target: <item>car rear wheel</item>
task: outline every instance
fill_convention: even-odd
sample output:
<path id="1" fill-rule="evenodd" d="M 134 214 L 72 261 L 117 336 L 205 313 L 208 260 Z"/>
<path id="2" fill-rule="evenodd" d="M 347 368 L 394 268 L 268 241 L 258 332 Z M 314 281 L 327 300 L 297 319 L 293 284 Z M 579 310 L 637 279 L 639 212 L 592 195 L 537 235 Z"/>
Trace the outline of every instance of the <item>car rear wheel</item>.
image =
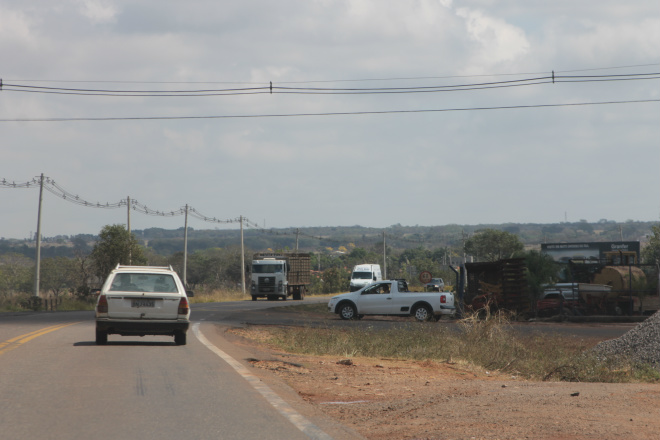
<path id="1" fill-rule="evenodd" d="M 174 336 L 174 341 L 176 345 L 186 345 L 187 341 L 187 336 L 186 332 L 176 332 Z"/>
<path id="2" fill-rule="evenodd" d="M 108 340 L 108 335 L 107 331 L 97 330 L 96 331 L 96 344 L 99 345 L 106 345 Z"/>
<path id="3" fill-rule="evenodd" d="M 357 312 L 355 306 L 349 303 L 345 303 L 340 305 L 339 312 L 340 317 L 345 320 L 351 320 L 356 318 L 357 316 Z"/>

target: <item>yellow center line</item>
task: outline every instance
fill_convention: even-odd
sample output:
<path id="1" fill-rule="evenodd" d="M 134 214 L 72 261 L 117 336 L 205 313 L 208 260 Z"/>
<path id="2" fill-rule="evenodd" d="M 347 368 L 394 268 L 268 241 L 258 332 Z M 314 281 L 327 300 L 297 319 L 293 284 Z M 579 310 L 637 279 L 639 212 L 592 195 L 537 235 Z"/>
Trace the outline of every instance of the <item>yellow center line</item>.
<path id="1" fill-rule="evenodd" d="M 60 324 L 36 330 L 10 339 L 0 343 L 0 355 L 19 347 L 21 345 L 34 339 L 38 337 L 65 327 L 73 325 L 80 322 L 72 322 L 74 323 Z"/>

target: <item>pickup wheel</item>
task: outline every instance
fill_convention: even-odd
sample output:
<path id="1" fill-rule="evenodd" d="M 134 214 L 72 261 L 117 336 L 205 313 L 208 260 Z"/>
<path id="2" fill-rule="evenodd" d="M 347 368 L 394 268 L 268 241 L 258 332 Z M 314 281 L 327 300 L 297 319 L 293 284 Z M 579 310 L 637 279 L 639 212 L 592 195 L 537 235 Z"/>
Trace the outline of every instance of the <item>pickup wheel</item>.
<path id="1" fill-rule="evenodd" d="M 416 306 L 412 313 L 416 320 L 420 322 L 424 322 L 432 320 L 434 316 L 432 310 L 428 306 L 420 305 L 421 306 Z"/>
<path id="2" fill-rule="evenodd" d="M 347 320 L 351 320 L 357 318 L 357 311 L 354 305 L 350 303 L 344 303 L 339 305 L 339 314 L 341 318 L 342 319 Z"/>

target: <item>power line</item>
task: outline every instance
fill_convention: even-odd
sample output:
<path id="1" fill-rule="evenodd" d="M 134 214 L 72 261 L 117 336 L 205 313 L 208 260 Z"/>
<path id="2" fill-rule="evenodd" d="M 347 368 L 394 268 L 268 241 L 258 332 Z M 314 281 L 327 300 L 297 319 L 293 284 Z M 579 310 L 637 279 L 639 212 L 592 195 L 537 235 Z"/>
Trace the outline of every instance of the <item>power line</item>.
<path id="1" fill-rule="evenodd" d="M 375 111 L 337 112 L 309 113 L 275 114 L 235 115 L 178 116 L 156 116 L 134 117 L 86 117 L 64 118 L 32 118 L 0 119 L 0 122 L 73 122 L 90 121 L 95 122 L 118 121 L 173 120 L 194 120 L 227 119 L 274 118 L 309 117 L 332 116 L 367 115 L 402 114 L 425 113 L 435 113 L 469 111 L 502 110 L 568 107 L 600 105 L 632 104 L 660 102 L 660 99 L 648 99 L 644 100 L 633 100 L 613 101 L 546 104 L 481 107 L 434 109 L 393 110 Z"/>
<path id="2" fill-rule="evenodd" d="M 58 184 L 52 178 L 44 176 L 44 189 L 65 201 L 86 207 L 106 209 L 116 209 L 128 206 L 128 200 L 124 199 L 117 202 L 91 202 L 82 198 L 79 196 L 68 191 Z M 161 211 L 151 209 L 134 199 L 130 199 L 131 209 L 146 215 L 165 217 L 183 216 L 186 212 L 184 208 L 168 211 Z M 25 182 L 8 181 L 5 179 L 0 180 L 0 187 L 9 188 L 26 188 L 39 187 L 41 177 Z M 188 207 L 189 214 L 194 217 L 200 220 L 213 223 L 236 223 L 240 221 L 239 219 L 222 220 L 201 215 L 193 207 Z"/>
<path id="3" fill-rule="evenodd" d="M 553 71 L 552 75 L 504 81 L 499 81 L 452 85 L 442 85 L 407 87 L 379 87 L 357 88 L 284 87 L 271 84 L 269 86 L 242 88 L 215 89 L 179 90 L 121 90 L 68 88 L 37 86 L 7 83 L 3 84 L 3 90 L 18 92 L 91 96 L 128 97 L 197 97 L 220 96 L 234 96 L 239 95 L 296 93 L 301 94 L 370 94 L 435 93 L 453 91 L 469 91 L 507 87 L 535 85 L 565 82 L 574 82 L 579 78 L 580 82 L 622 81 L 634 79 L 641 80 L 656 79 L 660 78 L 660 73 L 639 73 L 614 75 L 578 76 L 570 76 L 556 75 Z"/>

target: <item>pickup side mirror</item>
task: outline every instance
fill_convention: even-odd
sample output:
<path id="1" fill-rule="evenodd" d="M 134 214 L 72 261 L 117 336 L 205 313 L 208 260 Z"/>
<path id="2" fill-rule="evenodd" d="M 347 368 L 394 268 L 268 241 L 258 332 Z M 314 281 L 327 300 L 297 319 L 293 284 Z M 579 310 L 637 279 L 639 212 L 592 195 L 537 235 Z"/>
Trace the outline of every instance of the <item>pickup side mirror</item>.
<path id="1" fill-rule="evenodd" d="M 194 292 L 191 290 L 186 290 L 186 293 L 187 297 L 194 297 Z"/>
<path id="2" fill-rule="evenodd" d="M 100 294 L 101 290 L 100 288 L 94 288 L 96 289 L 91 289 L 91 294 L 98 296 Z"/>

